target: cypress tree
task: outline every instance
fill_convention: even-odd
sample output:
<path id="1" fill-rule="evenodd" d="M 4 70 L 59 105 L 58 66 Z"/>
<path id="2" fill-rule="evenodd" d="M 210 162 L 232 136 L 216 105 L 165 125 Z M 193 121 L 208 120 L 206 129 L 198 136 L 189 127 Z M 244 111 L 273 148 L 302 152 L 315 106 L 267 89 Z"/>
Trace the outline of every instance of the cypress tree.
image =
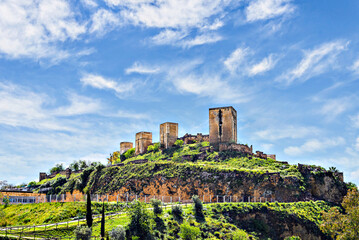
<path id="1" fill-rule="evenodd" d="M 104 201 L 103 203 L 102 213 L 101 226 L 101 239 L 104 239 L 105 235 L 105 212 Z"/>
<path id="2" fill-rule="evenodd" d="M 93 221 L 92 215 L 91 200 L 90 192 L 88 190 L 87 195 L 87 208 L 86 217 L 87 225 L 90 229 L 92 227 Z"/>

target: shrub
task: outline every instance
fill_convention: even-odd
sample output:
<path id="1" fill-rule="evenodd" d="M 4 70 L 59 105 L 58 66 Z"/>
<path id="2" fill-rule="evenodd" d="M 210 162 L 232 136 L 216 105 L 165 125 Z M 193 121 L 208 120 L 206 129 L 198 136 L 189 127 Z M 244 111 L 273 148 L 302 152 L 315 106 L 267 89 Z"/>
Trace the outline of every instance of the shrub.
<path id="1" fill-rule="evenodd" d="M 123 154 L 123 155 L 125 158 L 126 159 L 133 157 L 135 153 L 135 148 L 132 148 L 128 150 L 124 153 Z"/>
<path id="2" fill-rule="evenodd" d="M 148 146 L 147 151 L 148 152 L 152 152 L 150 151 L 154 152 L 157 152 L 160 148 L 160 143 L 155 143 L 152 145 Z"/>
<path id="3" fill-rule="evenodd" d="M 162 202 L 160 200 L 156 199 L 151 199 L 151 203 L 153 207 L 153 211 L 156 216 L 161 215 L 163 211 L 162 207 L 161 209 Z"/>
<path id="4" fill-rule="evenodd" d="M 138 201 L 134 201 L 131 205 L 131 206 L 128 210 L 128 214 L 130 218 L 130 222 L 128 226 L 129 234 L 131 235 L 128 237 L 132 237 L 136 236 L 140 238 L 138 239 L 149 239 L 151 235 L 150 234 L 150 229 L 149 225 L 150 217 L 148 212 L 144 203 Z"/>
<path id="5" fill-rule="evenodd" d="M 182 222 L 183 220 L 183 210 L 181 206 L 179 205 L 174 205 L 176 206 L 172 206 L 172 214 L 174 219 L 178 222 Z"/>
<path id="6" fill-rule="evenodd" d="M 90 228 L 83 226 L 78 226 L 74 231 L 75 235 L 77 240 L 87 240 L 91 239 L 91 228 Z"/>
<path id="7" fill-rule="evenodd" d="M 126 238 L 126 233 L 125 229 L 121 226 L 119 226 L 113 229 L 109 232 L 110 239 L 115 240 L 125 240 Z"/>
<path id="8" fill-rule="evenodd" d="M 194 195 L 192 198 L 192 199 L 194 203 L 193 208 L 194 206 L 194 210 L 195 216 L 197 221 L 200 222 L 204 221 L 205 219 L 203 212 L 203 205 L 201 201 L 198 196 Z"/>
<path id="9" fill-rule="evenodd" d="M 177 141 L 173 144 L 176 146 L 182 146 L 184 142 L 183 140 L 178 140 L 180 139 L 176 140 Z"/>
<path id="10" fill-rule="evenodd" d="M 235 240 L 248 240 L 249 238 L 248 234 L 243 230 L 241 229 L 237 229 L 239 230 L 234 231 L 232 235 L 232 239 Z"/>
<path id="11" fill-rule="evenodd" d="M 283 240 L 301 240 L 301 238 L 297 236 L 289 236 L 291 237 L 287 237 Z"/>
<path id="12" fill-rule="evenodd" d="M 184 240 L 194 240 L 199 239 L 201 234 L 201 230 L 197 227 L 193 226 L 191 226 L 187 223 L 182 223 L 184 224 L 180 225 L 180 231 L 178 235 Z"/>

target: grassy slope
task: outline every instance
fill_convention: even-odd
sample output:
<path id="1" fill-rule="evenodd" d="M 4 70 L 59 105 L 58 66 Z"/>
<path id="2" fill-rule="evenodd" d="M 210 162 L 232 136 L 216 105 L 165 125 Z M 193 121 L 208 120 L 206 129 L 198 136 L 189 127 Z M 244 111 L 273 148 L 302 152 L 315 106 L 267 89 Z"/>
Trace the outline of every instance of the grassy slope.
<path id="1" fill-rule="evenodd" d="M 304 224 L 317 226 L 322 222 L 321 211 L 326 211 L 332 206 L 322 201 L 313 202 L 284 203 L 229 203 L 209 204 L 204 206 L 206 221 L 199 224 L 196 220 L 191 206 L 185 208 L 184 220 L 192 225 L 201 228 L 203 239 L 231 239 L 233 233 L 242 227 L 238 225 L 230 218 L 228 213 L 243 214 L 250 212 L 261 212 L 266 213 L 271 211 L 282 218 L 294 217 Z M 173 218 L 168 207 L 161 218 L 163 219 L 166 226 L 166 230 L 153 233 L 162 238 L 165 234 L 167 239 L 178 239 L 179 225 Z M 36 233 L 44 236 L 55 236 L 68 237 L 73 236 L 73 231 L 77 225 L 73 225 L 68 229 L 63 229 L 44 231 Z M 106 220 L 106 232 L 119 225 L 126 226 L 129 222 L 127 215 L 120 215 Z M 247 234 L 253 239 L 264 239 L 265 232 L 257 229 L 258 230 Z M 100 232 L 100 222 L 95 222 L 93 228 L 93 234 L 98 236 Z M 41 208 L 32 208 L 33 216 L 39 216 L 42 212 Z M 69 206 L 64 206 L 57 205 L 60 213 Z M 51 209 L 57 204 L 43 204 Z M 13 207 L 18 209 L 23 212 L 21 204 Z M 156 224 L 152 222 L 153 228 Z"/>

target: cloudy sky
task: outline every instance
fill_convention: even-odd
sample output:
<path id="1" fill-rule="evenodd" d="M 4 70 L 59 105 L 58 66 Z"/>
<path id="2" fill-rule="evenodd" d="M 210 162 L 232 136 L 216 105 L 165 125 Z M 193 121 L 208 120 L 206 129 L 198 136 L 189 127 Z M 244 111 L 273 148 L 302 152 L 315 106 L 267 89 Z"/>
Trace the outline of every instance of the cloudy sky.
<path id="1" fill-rule="evenodd" d="M 178 122 L 180 135 L 187 133 L 208 133 L 208 108 L 232 105 L 238 112 L 238 142 L 252 144 L 254 149 L 277 154 L 277 159 L 295 164 L 300 163 L 321 165 L 325 167 L 334 166 L 345 173 L 345 180 L 359 184 L 359 33 L 358 1 L 341 2 L 332 0 L 300 1 L 288 0 L 120 0 L 83 0 L 79 1 L 61 0 L 1 0 L 0 5 L 0 178 L 15 184 L 38 179 L 39 171 L 46 171 L 57 163 L 67 164 L 80 159 L 105 162 L 111 152 L 118 150 L 120 141 L 134 141 L 135 132 L 152 130 L 154 141 L 158 141 L 159 124 L 168 121 Z"/>

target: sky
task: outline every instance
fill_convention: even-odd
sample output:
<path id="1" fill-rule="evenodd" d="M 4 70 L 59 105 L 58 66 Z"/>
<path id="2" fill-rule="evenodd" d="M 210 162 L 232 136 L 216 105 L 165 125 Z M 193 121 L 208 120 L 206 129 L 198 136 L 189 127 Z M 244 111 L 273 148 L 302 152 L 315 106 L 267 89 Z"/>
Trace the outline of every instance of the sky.
<path id="1" fill-rule="evenodd" d="M 118 151 L 121 141 L 134 141 L 136 132 L 152 131 L 154 143 L 159 141 L 159 124 L 169 121 L 179 123 L 179 135 L 201 133 L 208 134 L 208 107 L 233 106 L 238 112 L 238 143 L 253 145 L 254 149 L 277 155 L 277 159 L 291 163 L 315 164 L 328 168 L 333 166 L 344 172 L 344 180 L 359 184 L 359 17 L 359 1 L 318 0 L 314 1 L 270 0 L 84 0 L 77 1 L 62 0 L 0 0 L 0 179 L 15 184 L 37 180 L 40 172 L 46 172 L 58 162 L 66 166 L 78 159 L 106 162 L 111 152 Z"/>

